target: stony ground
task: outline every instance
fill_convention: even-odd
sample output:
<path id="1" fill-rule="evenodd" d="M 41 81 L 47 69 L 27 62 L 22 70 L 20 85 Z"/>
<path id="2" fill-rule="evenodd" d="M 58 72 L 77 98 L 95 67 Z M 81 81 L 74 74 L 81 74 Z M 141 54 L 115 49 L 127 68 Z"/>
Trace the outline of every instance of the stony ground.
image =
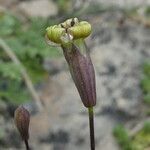
<path id="1" fill-rule="evenodd" d="M 91 15 L 85 18 L 93 25 L 93 32 L 91 36 L 87 41 L 96 73 L 97 89 L 97 104 L 95 108 L 95 128 L 96 144 L 97 150 L 118 150 L 119 148 L 112 134 L 112 131 L 116 124 L 121 123 L 127 124 L 139 120 L 143 113 L 142 106 L 142 93 L 140 88 L 141 72 L 141 66 L 146 59 L 150 58 L 150 28 L 147 28 L 141 24 L 133 21 L 129 18 L 125 18 L 123 12 L 118 10 L 110 12 L 105 12 L 101 14 Z M 49 79 L 45 82 L 41 91 L 39 91 L 41 97 L 45 108 L 43 112 L 33 115 L 31 119 L 30 133 L 30 144 L 32 141 L 32 148 L 38 150 L 81 150 L 85 150 L 89 149 L 89 132 L 87 110 L 83 107 L 79 96 L 71 78 L 64 58 L 61 59 L 47 60 L 45 65 L 54 66 L 47 69 L 56 69 L 55 74 L 52 74 Z M 9 132 L 14 130 L 15 137 L 12 141 L 17 145 L 19 145 L 17 138 L 19 138 L 13 125 L 13 121 L 11 120 L 6 123 L 6 128 Z M 149 3 L 149 1 L 135 0 L 135 3 L 132 0 L 132 4 L 137 4 Z M 4 118 L 0 118 L 0 125 L 4 125 Z M 24 149 L 22 144 L 18 149 Z M 9 148 L 6 150 L 15 150 L 15 148 Z M 8 139 L 13 138 L 10 134 Z M 118 0 L 121 4 L 124 2 Z M 130 3 L 130 0 L 125 3 Z"/>

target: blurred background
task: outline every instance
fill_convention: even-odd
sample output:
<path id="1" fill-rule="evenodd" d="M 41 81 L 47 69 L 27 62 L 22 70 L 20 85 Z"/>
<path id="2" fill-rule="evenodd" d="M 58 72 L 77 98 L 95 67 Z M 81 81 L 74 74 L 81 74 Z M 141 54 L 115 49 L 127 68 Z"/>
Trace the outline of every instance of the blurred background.
<path id="1" fill-rule="evenodd" d="M 95 108 L 95 124 L 96 150 L 150 150 L 150 0 L 113 0 L 109 1 L 103 0 L 0 0 L 0 150 L 24 150 L 25 148 L 18 132 L 15 127 L 13 119 L 14 111 L 21 104 L 29 110 L 31 114 L 30 133 L 30 138 L 29 143 L 33 150 L 85 150 L 89 149 L 89 131 L 87 111 L 83 106 L 78 93 L 71 78 L 66 62 L 59 47 L 51 47 L 46 44 L 45 39 L 45 31 L 46 27 L 59 23 L 68 18 L 77 17 L 81 20 L 86 20 L 90 22 L 93 28 L 91 36 L 87 39 L 87 43 L 96 72 L 97 90 L 97 104 Z M 41 105 L 43 110 L 40 110 Z"/>

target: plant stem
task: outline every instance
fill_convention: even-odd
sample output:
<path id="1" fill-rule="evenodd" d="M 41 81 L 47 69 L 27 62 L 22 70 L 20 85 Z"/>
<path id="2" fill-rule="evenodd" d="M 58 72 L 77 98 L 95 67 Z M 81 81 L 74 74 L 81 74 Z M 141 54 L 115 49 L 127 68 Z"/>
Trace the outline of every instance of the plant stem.
<path id="1" fill-rule="evenodd" d="M 27 140 L 24 140 L 26 148 L 26 150 L 30 150 L 29 145 Z"/>
<path id="2" fill-rule="evenodd" d="M 89 107 L 88 109 L 89 115 L 89 120 L 90 134 L 90 138 L 91 146 L 91 150 L 95 150 L 95 141 L 94 128 L 94 116 L 93 107 Z"/>

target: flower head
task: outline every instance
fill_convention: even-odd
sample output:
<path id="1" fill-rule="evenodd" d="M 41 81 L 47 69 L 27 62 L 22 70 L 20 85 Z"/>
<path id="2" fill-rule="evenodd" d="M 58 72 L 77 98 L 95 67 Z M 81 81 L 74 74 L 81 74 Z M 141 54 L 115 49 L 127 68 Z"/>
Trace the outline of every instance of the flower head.
<path id="1" fill-rule="evenodd" d="M 91 26 L 88 22 L 84 21 L 78 22 L 80 21 L 76 18 L 71 18 L 73 19 L 69 19 L 62 23 L 57 25 L 51 26 L 46 29 L 47 33 L 47 36 L 49 40 L 55 43 L 60 44 L 66 43 L 72 40 L 80 39 L 81 38 L 85 38 L 89 36 L 91 32 Z"/>
<path id="2" fill-rule="evenodd" d="M 82 101 L 85 107 L 91 107 L 96 105 L 96 90 L 95 77 L 94 68 L 86 45 L 84 41 L 84 39 L 90 35 L 91 31 L 91 26 L 88 22 L 84 21 L 78 22 L 80 21 L 76 18 L 72 18 L 74 19 L 69 19 L 62 23 L 58 25 L 51 26 L 46 29 L 47 33 L 48 40 L 55 43 L 60 45 L 63 50 L 64 55 L 69 67 L 71 75 L 75 84 L 77 88 Z"/>

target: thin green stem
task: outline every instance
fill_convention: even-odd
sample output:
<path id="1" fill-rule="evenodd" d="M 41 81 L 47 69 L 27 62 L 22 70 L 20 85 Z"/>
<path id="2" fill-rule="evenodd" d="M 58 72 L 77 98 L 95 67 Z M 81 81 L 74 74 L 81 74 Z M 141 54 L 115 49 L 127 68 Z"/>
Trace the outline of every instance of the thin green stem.
<path id="1" fill-rule="evenodd" d="M 95 150 L 95 141 L 94 128 L 94 116 L 93 107 L 89 107 L 88 109 L 89 115 L 89 120 L 90 134 L 90 140 L 91 146 L 91 150 Z"/>
<path id="2" fill-rule="evenodd" d="M 24 140 L 26 148 L 26 150 L 30 150 L 30 148 L 27 140 Z"/>

